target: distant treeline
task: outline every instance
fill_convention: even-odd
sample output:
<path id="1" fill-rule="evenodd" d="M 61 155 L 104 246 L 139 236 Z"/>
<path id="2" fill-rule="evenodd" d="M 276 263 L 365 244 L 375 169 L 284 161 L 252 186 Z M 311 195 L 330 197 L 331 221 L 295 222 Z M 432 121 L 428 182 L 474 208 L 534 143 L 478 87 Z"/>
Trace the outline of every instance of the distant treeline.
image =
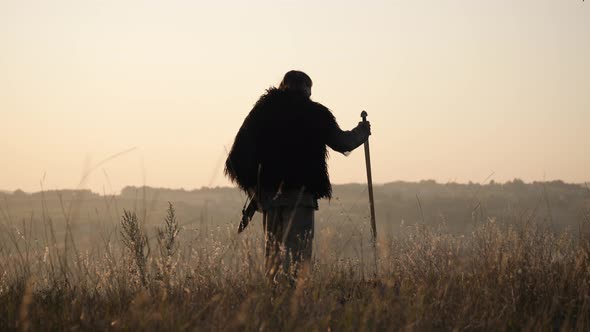
<path id="1" fill-rule="evenodd" d="M 374 186 L 378 226 L 383 234 L 394 233 L 401 227 L 414 224 L 440 224 L 457 233 L 469 232 L 479 223 L 492 219 L 501 223 L 540 221 L 557 230 L 569 229 L 577 232 L 585 223 L 590 224 L 590 187 L 586 184 L 572 184 L 561 181 L 535 182 L 529 183 L 517 179 L 504 183 L 490 182 L 486 184 L 437 183 L 433 180 L 425 180 L 418 182 L 407 182 L 399 181 Z M 61 205 L 79 202 L 77 211 L 82 222 L 98 212 L 109 211 L 111 220 L 116 223 L 124 208 L 137 209 L 144 207 L 148 210 L 149 221 L 161 219 L 169 201 L 176 206 L 180 219 L 191 225 L 216 225 L 237 223 L 246 196 L 235 188 L 226 187 L 204 188 L 192 190 L 127 186 L 117 195 L 102 195 L 86 190 L 57 190 L 33 193 L 28 193 L 18 190 L 12 193 L 0 194 L 5 197 L 0 204 L 15 220 L 31 214 L 40 215 L 40 202 L 44 201 L 47 209 L 55 212 L 54 219 L 60 220 Z M 368 214 L 368 198 L 365 184 L 334 185 L 334 194 L 331 201 L 321 200 L 317 218 L 319 226 L 334 223 L 364 224 Z"/>
<path id="2" fill-rule="evenodd" d="M 423 180 L 415 182 L 398 181 L 375 185 L 379 189 L 386 192 L 390 191 L 403 193 L 414 192 L 418 190 L 442 195 L 450 193 L 474 193 L 474 191 L 489 192 L 511 192 L 517 194 L 536 194 L 541 187 L 564 194 L 576 195 L 590 195 L 590 184 L 586 183 L 581 184 L 569 183 L 558 180 L 542 182 L 538 181 L 527 183 L 519 179 L 515 179 L 504 183 L 496 182 L 492 179 L 489 183 L 483 184 L 470 182 L 466 184 L 451 182 L 439 183 L 434 180 Z M 187 190 L 182 188 L 178 189 L 167 188 L 126 186 L 121 190 L 120 197 L 133 198 L 146 194 L 151 195 L 180 196 L 184 198 L 194 195 L 199 196 L 233 194 L 237 189 L 230 187 L 204 187 L 197 189 Z M 87 189 L 72 189 L 50 190 L 28 193 L 18 189 L 12 192 L 8 191 L 0 191 L 0 193 L 7 195 L 40 197 L 47 196 L 60 195 L 64 198 L 72 198 L 78 195 L 87 195 L 98 197 L 103 195 Z M 334 185 L 335 191 L 339 192 L 349 190 L 356 190 L 366 184 L 344 184 L 342 185 Z"/>

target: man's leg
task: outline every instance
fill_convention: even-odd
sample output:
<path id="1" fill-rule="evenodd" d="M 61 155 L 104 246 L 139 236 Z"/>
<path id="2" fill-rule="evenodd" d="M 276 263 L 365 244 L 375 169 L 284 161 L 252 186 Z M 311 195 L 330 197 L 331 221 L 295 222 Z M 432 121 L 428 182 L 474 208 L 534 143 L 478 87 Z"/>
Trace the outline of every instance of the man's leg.
<path id="1" fill-rule="evenodd" d="M 264 215 L 264 223 L 263 221 L 265 238 L 265 276 L 271 281 L 273 281 L 281 265 L 281 240 L 283 232 L 282 231 L 282 209 L 277 207 L 268 210 Z"/>
<path id="2" fill-rule="evenodd" d="M 283 234 L 283 244 L 285 248 L 286 255 L 285 260 L 283 265 L 286 271 L 288 271 L 293 279 L 297 278 L 300 271 L 304 270 L 309 270 L 309 266 L 311 262 L 314 231 L 314 208 L 301 207 L 303 208 L 288 209 L 288 215 L 284 215 L 285 224 L 284 230 L 289 232 Z"/>

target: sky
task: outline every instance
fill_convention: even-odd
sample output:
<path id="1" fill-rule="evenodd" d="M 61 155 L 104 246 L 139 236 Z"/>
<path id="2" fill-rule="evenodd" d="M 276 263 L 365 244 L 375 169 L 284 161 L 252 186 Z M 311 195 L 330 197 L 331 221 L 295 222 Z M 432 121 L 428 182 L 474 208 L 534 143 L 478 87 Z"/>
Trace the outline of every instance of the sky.
<path id="1" fill-rule="evenodd" d="M 198 1 L 117 1 L 62 1 L 0 0 L 0 189 L 34 191 L 65 188 L 88 188 L 101 193 L 115 193 L 128 184 L 187 189 L 231 185 L 222 175 L 222 164 L 243 119 L 266 88 L 278 84 L 286 71 L 296 69 L 306 71 L 314 82 L 312 98 L 330 108 L 343 129 L 352 129 L 360 119 L 360 111 L 367 110 L 372 125 L 371 154 L 374 183 L 433 179 L 439 182 L 504 181 L 519 178 L 526 181 L 559 179 L 569 182 L 590 182 L 590 4 L 579 0 L 322 1 Z M 332 183 L 366 182 L 364 153 L 362 147 L 347 157 L 332 151 L 329 164 Z"/>

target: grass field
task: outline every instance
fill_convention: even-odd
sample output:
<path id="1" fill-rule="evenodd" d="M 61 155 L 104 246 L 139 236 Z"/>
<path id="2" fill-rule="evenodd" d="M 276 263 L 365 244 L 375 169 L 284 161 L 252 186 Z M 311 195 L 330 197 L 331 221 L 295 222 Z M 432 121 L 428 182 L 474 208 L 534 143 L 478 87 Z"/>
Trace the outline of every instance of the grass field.
<path id="1" fill-rule="evenodd" d="M 428 225 L 417 223 L 400 227 L 396 233 L 380 236 L 377 276 L 367 230 L 331 224 L 320 228 L 315 242 L 313 271 L 309 279 L 299 280 L 295 286 L 275 285 L 266 281 L 263 274 L 263 245 L 259 224 L 238 237 L 234 225 L 219 225 L 205 229 L 182 227 L 182 221 L 169 209 L 163 218 L 148 226 L 141 210 L 120 216 L 115 223 L 92 228 L 92 236 L 82 244 L 76 231 L 76 208 L 63 208 L 64 230 L 58 232 L 50 214 L 14 220 L 4 210 L 0 241 L 0 330 L 56 330 L 155 330 L 178 331 L 207 330 L 247 330 L 268 331 L 291 330 L 502 330 L 590 330 L 590 247 L 583 232 L 556 231 L 545 221 L 538 218 L 525 218 L 517 222 L 507 223 L 488 218 L 478 222 L 468 234 L 450 233 L 444 224 Z"/>

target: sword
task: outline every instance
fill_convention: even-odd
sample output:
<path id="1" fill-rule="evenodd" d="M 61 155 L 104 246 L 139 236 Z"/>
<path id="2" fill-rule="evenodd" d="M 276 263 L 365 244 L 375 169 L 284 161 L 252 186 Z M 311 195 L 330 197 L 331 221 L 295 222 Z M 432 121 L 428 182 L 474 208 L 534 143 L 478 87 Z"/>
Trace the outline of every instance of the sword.
<path id="1" fill-rule="evenodd" d="M 375 263 L 375 274 L 377 274 L 377 250 L 376 246 L 377 236 L 376 224 L 374 204 L 373 190 L 372 181 L 371 164 L 370 157 L 369 140 L 368 137 L 364 144 L 367 178 L 368 188 L 370 208 L 371 218 L 372 242 L 373 242 Z M 367 112 L 363 110 L 361 115 L 363 122 L 366 122 Z"/>
<path id="2" fill-rule="evenodd" d="M 256 199 L 256 196 L 252 196 L 254 197 L 251 197 L 250 203 L 242 209 L 242 218 L 239 225 L 238 229 L 238 233 L 242 233 L 244 230 L 248 225 L 256 211 L 257 211 L 258 203 Z"/>

